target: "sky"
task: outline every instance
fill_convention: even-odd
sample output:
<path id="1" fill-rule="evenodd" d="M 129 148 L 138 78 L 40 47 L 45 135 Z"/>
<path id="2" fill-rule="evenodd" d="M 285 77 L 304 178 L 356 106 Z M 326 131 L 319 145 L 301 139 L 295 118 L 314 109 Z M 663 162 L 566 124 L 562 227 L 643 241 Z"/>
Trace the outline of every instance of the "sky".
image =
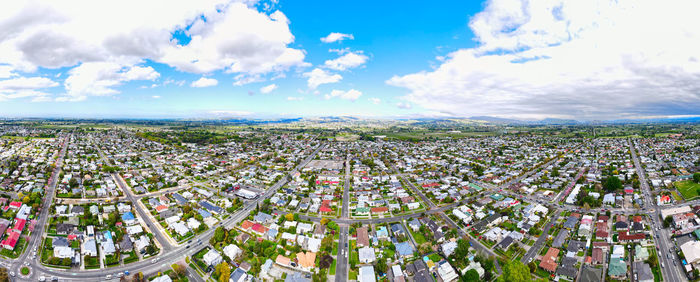
<path id="1" fill-rule="evenodd" d="M 691 116 L 700 115 L 700 20 L 695 14 L 700 6 L 698 0 L 659 1 L 643 0 L 591 1 L 523 0 L 452 1 L 373 1 L 203 0 L 95 1 L 59 0 L 55 1 L 10 1 L 0 4 L 0 117 L 135 118 L 265 118 L 340 116 L 387 118 L 458 117 L 489 116 L 522 119 L 562 118 L 583 120 Z"/>

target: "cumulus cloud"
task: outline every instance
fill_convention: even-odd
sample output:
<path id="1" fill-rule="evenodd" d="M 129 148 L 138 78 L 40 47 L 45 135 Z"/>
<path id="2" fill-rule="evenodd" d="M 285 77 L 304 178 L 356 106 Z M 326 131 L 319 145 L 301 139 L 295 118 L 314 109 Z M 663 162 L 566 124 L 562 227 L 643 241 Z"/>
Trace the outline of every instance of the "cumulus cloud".
<path id="1" fill-rule="evenodd" d="M 49 94 L 42 91 L 45 89 L 55 87 L 59 85 L 58 83 L 50 79 L 43 77 L 16 77 L 10 79 L 0 80 L 0 101 L 4 101 L 14 99 L 32 97 L 32 101 L 37 102 L 44 101 Z"/>
<path id="2" fill-rule="evenodd" d="M 177 0 L 163 0 L 145 1 L 131 0 L 104 2 L 77 1 L 9 1 L 0 11 L 0 78 L 8 78 L 17 71 L 26 72 L 35 72 L 41 68 L 70 68 L 77 73 L 85 71 L 78 69 L 87 64 L 91 68 L 102 66 L 106 69 L 91 72 L 115 73 L 114 64 L 127 69 L 137 67 L 147 60 L 165 64 L 184 72 L 203 74 L 219 71 L 230 73 L 241 83 L 264 79 L 265 75 L 282 73 L 293 67 L 307 66 L 304 50 L 287 47 L 294 42 L 287 17 L 281 11 L 259 12 L 255 7 L 256 1 L 242 0 L 205 0 L 199 1 Z M 96 84 L 98 95 L 117 92 L 111 85 L 103 87 Z M 179 33 L 191 39 L 186 44 L 172 38 L 172 33 Z M 152 13 L 166 6 L 168 13 Z M 112 81 L 128 81 L 128 77 L 120 78 Z M 87 92 L 78 96 L 83 98 L 91 95 Z M 67 89 L 75 86 L 64 85 Z M 75 96 L 73 92 L 66 96 Z"/>
<path id="3" fill-rule="evenodd" d="M 325 67 L 335 70 L 342 71 L 352 68 L 358 67 L 366 63 L 368 57 L 360 52 L 351 52 L 349 51 L 344 53 L 344 54 L 337 58 L 332 60 L 328 60 L 324 62 Z"/>
<path id="4" fill-rule="evenodd" d="M 290 101 L 301 101 L 305 98 L 301 97 L 298 97 L 291 96 L 287 97 L 287 100 Z"/>
<path id="5" fill-rule="evenodd" d="M 327 84 L 339 82 L 342 78 L 342 76 L 338 74 L 332 74 L 320 68 L 316 68 L 311 71 L 304 73 L 303 76 L 309 78 L 307 83 L 309 88 L 314 89 L 323 84 Z"/>
<path id="6" fill-rule="evenodd" d="M 201 78 L 197 80 L 192 82 L 190 85 L 191 87 L 200 88 L 209 87 L 218 85 L 218 80 L 211 78 L 201 77 Z"/>
<path id="7" fill-rule="evenodd" d="M 700 25 L 700 20 L 693 11 L 700 7 L 698 1 L 678 1 L 670 3 L 647 0 L 635 1 L 562 1 L 490 0 L 484 10 L 472 18 L 469 25 L 478 41 L 476 48 L 462 49 L 451 53 L 433 70 L 393 77 L 386 82 L 391 85 L 406 88 L 410 92 L 402 98 L 432 111 L 457 116 L 488 115 L 533 118 L 553 117 L 590 119 L 605 118 L 619 118 L 628 116 L 697 114 L 700 107 L 700 59 L 697 54 L 700 44 L 700 31 L 693 27 Z"/>
<path id="8" fill-rule="evenodd" d="M 331 43 L 345 40 L 346 39 L 353 40 L 354 36 L 351 34 L 347 34 L 341 33 L 333 32 L 331 33 L 325 37 L 321 38 L 320 40 L 325 43 Z"/>
<path id="9" fill-rule="evenodd" d="M 262 94 L 266 94 L 270 93 L 278 88 L 279 87 L 275 84 L 272 84 L 265 86 L 259 89 Z"/>
<path id="10" fill-rule="evenodd" d="M 154 99 L 160 99 L 161 97 L 162 96 L 155 95 L 151 97 Z"/>
<path id="11" fill-rule="evenodd" d="M 60 101 L 81 101 L 90 96 L 110 96 L 121 92 L 115 88 L 126 82 L 137 80 L 147 80 L 152 81 L 157 79 L 161 75 L 149 66 L 145 67 L 139 66 L 126 66 L 118 63 L 104 62 L 91 62 L 89 63 L 84 63 L 72 69 L 68 72 L 69 76 L 65 79 L 64 84 L 66 93 L 55 100 Z"/>
<path id="12" fill-rule="evenodd" d="M 353 102 L 359 98 L 363 94 L 359 91 L 354 89 L 351 89 L 347 91 L 339 90 L 332 90 L 330 93 L 325 95 L 325 99 L 330 99 L 335 97 L 339 97 L 341 99 L 345 100 L 354 101 Z"/>
<path id="13" fill-rule="evenodd" d="M 381 103 L 381 99 L 372 97 L 373 98 L 368 98 L 369 101 L 376 105 Z"/>

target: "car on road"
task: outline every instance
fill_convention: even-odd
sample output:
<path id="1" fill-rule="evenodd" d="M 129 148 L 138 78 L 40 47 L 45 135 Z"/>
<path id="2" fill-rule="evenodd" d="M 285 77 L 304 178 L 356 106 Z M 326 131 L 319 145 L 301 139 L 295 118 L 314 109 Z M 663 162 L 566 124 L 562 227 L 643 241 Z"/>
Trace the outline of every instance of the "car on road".
<path id="1" fill-rule="evenodd" d="M 190 247 L 190 245 L 188 245 L 187 244 L 186 249 L 189 249 Z"/>
<path id="2" fill-rule="evenodd" d="M 105 280 L 109 280 L 112 279 L 112 275 L 110 274 L 109 274 L 105 276 Z"/>
<path id="3" fill-rule="evenodd" d="M 40 276 L 38 279 L 38 281 L 42 282 L 46 280 L 47 279 L 43 276 Z"/>
<path id="4" fill-rule="evenodd" d="M 15 274 L 12 270 L 10 273 L 10 276 L 15 277 Z"/>

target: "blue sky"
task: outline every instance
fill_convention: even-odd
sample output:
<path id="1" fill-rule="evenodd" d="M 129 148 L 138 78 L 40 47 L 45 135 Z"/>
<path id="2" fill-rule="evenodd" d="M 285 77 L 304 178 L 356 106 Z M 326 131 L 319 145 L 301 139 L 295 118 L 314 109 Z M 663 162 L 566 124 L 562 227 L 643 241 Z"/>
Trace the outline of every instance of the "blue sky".
<path id="1" fill-rule="evenodd" d="M 692 14 L 648 1 L 597 1 L 583 8 L 567 1 L 524 1 L 512 0 L 430 2 L 368 1 L 245 1 L 209 0 L 191 1 L 122 1 L 101 5 L 83 1 L 69 1 L 60 5 L 45 3 L 29 8 L 23 3 L 4 4 L 0 18 L 0 60 L 0 115 L 10 117 L 123 117 L 142 118 L 177 117 L 281 117 L 347 115 L 374 117 L 464 117 L 485 115 L 526 119 L 555 118 L 597 119 L 700 115 L 700 67 L 695 54 L 700 41 L 688 23 L 698 21 Z M 644 20 L 651 14 L 662 20 L 652 24 Z M 692 0 L 678 5 L 697 6 Z"/>

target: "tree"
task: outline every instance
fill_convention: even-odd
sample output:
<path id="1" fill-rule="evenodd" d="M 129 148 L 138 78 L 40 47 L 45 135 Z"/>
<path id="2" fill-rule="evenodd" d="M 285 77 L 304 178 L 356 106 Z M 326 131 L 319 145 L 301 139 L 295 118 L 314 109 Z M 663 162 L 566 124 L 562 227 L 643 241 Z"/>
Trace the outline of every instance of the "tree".
<path id="1" fill-rule="evenodd" d="M 668 228 L 671 224 L 673 221 L 673 219 L 670 215 L 665 218 L 664 219 L 663 224 L 664 228 Z"/>
<path id="2" fill-rule="evenodd" d="M 693 181 L 696 183 L 700 183 L 700 172 L 697 172 L 693 174 Z"/>
<path id="3" fill-rule="evenodd" d="M 216 275 L 218 276 L 218 281 L 221 282 L 227 282 L 229 279 L 231 271 L 231 269 L 230 265 L 226 262 L 221 262 L 223 263 L 218 264 L 215 268 Z"/>
<path id="4" fill-rule="evenodd" d="M 477 271 L 474 269 L 470 269 L 472 270 L 467 271 L 463 277 L 462 275 L 462 281 L 465 282 L 475 282 L 480 281 L 479 275 Z"/>
<path id="5" fill-rule="evenodd" d="M 3 267 L 1 268 L 0 269 L 0 281 L 9 281 L 8 271 L 7 268 Z"/>
<path id="6" fill-rule="evenodd" d="M 184 265 L 180 264 L 173 264 L 173 268 L 175 273 L 177 273 L 178 276 L 185 276 L 186 274 L 186 268 Z"/>
<path id="7" fill-rule="evenodd" d="M 386 258 L 382 258 L 378 260 L 376 266 L 375 266 L 378 271 L 382 273 L 386 273 L 388 269 L 388 264 L 387 266 Z"/>
<path id="8" fill-rule="evenodd" d="M 532 281 L 531 276 L 530 269 L 525 265 L 521 262 L 517 260 L 512 261 L 508 261 L 503 268 L 503 275 L 496 280 L 499 282 L 519 282 Z"/>
<path id="9" fill-rule="evenodd" d="M 289 213 L 285 215 L 285 219 L 288 221 L 293 221 L 294 219 L 294 214 L 290 213 Z"/>
<path id="10" fill-rule="evenodd" d="M 220 226 L 215 230 L 214 237 L 216 242 L 220 242 L 224 241 L 226 234 L 226 233 L 225 229 L 221 226 Z"/>
<path id="11" fill-rule="evenodd" d="M 609 176 L 611 177 L 606 178 L 603 185 L 604 189 L 609 192 L 613 192 L 622 188 L 622 183 L 620 179 L 618 177 L 614 176 Z"/>

